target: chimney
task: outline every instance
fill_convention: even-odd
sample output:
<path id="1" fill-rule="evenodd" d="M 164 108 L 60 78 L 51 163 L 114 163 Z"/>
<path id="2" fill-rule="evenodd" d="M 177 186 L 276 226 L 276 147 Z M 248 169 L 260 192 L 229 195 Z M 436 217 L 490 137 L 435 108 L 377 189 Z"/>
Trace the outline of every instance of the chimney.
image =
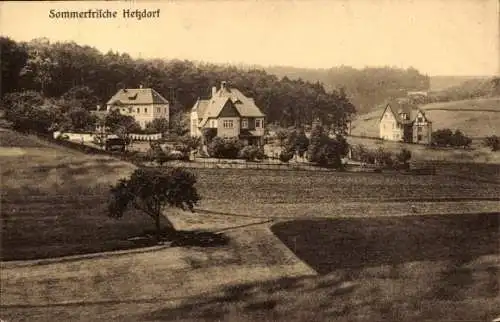
<path id="1" fill-rule="evenodd" d="M 222 81 L 221 84 L 221 89 L 225 89 L 226 87 L 226 81 Z"/>
<path id="2" fill-rule="evenodd" d="M 100 111 L 101 106 L 99 105 L 97 105 L 96 108 L 97 111 Z"/>
<path id="3" fill-rule="evenodd" d="M 141 83 L 139 87 L 141 90 L 143 87 L 143 85 Z"/>
<path id="4" fill-rule="evenodd" d="M 213 86 L 212 89 L 212 97 L 214 97 L 216 93 L 217 89 L 216 86 Z"/>

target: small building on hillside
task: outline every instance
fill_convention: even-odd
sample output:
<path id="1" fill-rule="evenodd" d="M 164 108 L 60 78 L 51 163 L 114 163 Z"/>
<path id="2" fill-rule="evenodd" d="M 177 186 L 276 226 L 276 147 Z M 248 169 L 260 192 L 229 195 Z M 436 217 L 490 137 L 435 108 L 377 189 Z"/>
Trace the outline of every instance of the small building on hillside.
<path id="1" fill-rule="evenodd" d="M 166 99 L 153 89 L 149 88 L 141 88 L 127 89 L 120 89 L 106 104 L 108 113 L 113 110 L 118 110 L 122 114 L 132 116 L 142 128 L 145 128 L 147 124 L 158 118 L 165 118 L 168 122 L 169 118 L 169 103 Z"/>
<path id="2" fill-rule="evenodd" d="M 213 129 L 215 135 L 219 137 L 224 137 L 239 138 L 244 144 L 259 145 L 263 144 L 265 115 L 255 103 L 253 98 L 245 96 L 242 92 L 235 88 L 230 87 L 227 82 L 222 81 L 219 89 L 212 87 L 211 97 L 207 99 L 198 99 L 192 108 L 190 115 L 190 136 L 201 137 L 204 129 Z"/>
<path id="3" fill-rule="evenodd" d="M 432 123 L 426 116 L 424 111 L 404 100 L 396 100 L 387 104 L 379 120 L 379 138 L 390 141 L 397 141 L 410 143 L 429 144 L 431 143 Z"/>

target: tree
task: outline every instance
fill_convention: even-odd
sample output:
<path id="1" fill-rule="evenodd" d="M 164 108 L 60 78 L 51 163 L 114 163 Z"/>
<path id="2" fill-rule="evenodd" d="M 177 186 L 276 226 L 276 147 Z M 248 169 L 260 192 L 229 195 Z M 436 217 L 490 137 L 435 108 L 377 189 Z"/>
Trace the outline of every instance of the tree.
<path id="1" fill-rule="evenodd" d="M 75 86 L 61 96 L 61 103 L 68 107 L 68 108 L 77 107 L 88 111 L 96 109 L 98 101 L 98 98 L 94 94 L 93 90 L 87 86 Z"/>
<path id="2" fill-rule="evenodd" d="M 1 67 L 0 74 L 1 76 L 0 97 L 2 97 L 7 93 L 18 91 L 20 88 L 20 73 L 27 61 L 28 54 L 24 46 L 20 46 L 14 41 L 5 37 L 0 37 L 0 55 Z"/>
<path id="3" fill-rule="evenodd" d="M 308 155 L 309 161 L 317 164 L 323 166 L 337 168 L 341 168 L 342 166 L 341 157 L 343 152 L 343 148 L 342 143 L 336 140 L 331 138 L 327 135 L 322 127 L 318 125 L 313 130 L 311 134 L 310 142 L 308 151 Z"/>
<path id="4" fill-rule="evenodd" d="M 45 101 L 39 92 L 31 91 L 27 91 L 25 92 L 16 92 L 5 95 L 2 104 L 5 109 L 5 118 L 12 123 L 13 128 L 18 131 L 27 132 L 33 132 L 45 134 L 52 130 L 54 124 L 59 123 L 62 119 L 62 114 L 58 113 L 56 109 L 53 109 L 53 106 L 45 106 Z"/>
<path id="5" fill-rule="evenodd" d="M 105 118 L 104 125 L 109 128 L 111 132 L 116 134 L 120 136 L 126 136 L 131 133 L 141 131 L 141 127 L 135 120 L 132 116 L 126 115 L 122 115 L 118 110 L 114 110 L 107 114 Z"/>
<path id="6" fill-rule="evenodd" d="M 73 107 L 66 113 L 71 123 L 71 129 L 77 131 L 88 131 L 86 130 L 92 131 L 95 126 L 97 119 L 95 116 L 91 115 L 88 110 L 81 107 Z"/>
<path id="7" fill-rule="evenodd" d="M 280 129 L 276 131 L 276 137 L 280 146 L 284 146 L 285 143 L 287 138 L 288 138 L 289 134 L 286 130 L 282 129 Z"/>
<path id="8" fill-rule="evenodd" d="M 189 114 L 181 111 L 178 112 L 173 114 L 172 115 L 170 119 L 170 133 L 175 134 L 179 136 L 183 136 L 189 133 L 190 131 L 189 124 L 190 126 L 190 121 Z"/>
<path id="9" fill-rule="evenodd" d="M 154 221 L 156 229 L 157 240 L 160 240 L 161 232 L 161 219 L 163 215 L 163 211 L 168 207 L 175 207 L 183 209 L 194 210 L 194 206 L 199 202 L 200 198 L 195 186 L 196 180 L 195 175 L 188 171 L 181 168 L 172 168 L 167 170 L 163 169 L 161 170 L 149 168 L 139 168 L 134 171 L 129 179 L 123 179 L 110 189 L 110 198 L 108 204 L 109 217 L 118 218 L 122 218 L 129 208 L 134 207 L 150 217 Z M 168 218 L 164 216 L 167 222 L 167 229 L 172 232 L 175 228 Z"/>
<path id="10" fill-rule="evenodd" d="M 484 145 L 490 148 L 491 148 L 492 151 L 499 151 L 500 149 L 500 137 L 499 137 L 495 135 L 491 135 L 493 136 L 489 136 L 484 139 Z"/>
<path id="11" fill-rule="evenodd" d="M 167 119 L 165 118 L 157 118 L 153 120 L 153 121 L 146 124 L 146 131 L 150 132 L 151 133 L 161 133 L 163 134 L 168 132 L 169 128 L 169 123 Z"/>
<path id="12" fill-rule="evenodd" d="M 305 130 L 300 130 L 297 135 L 295 144 L 296 148 L 296 150 L 299 156 L 302 157 L 304 156 L 305 152 L 307 152 L 309 145 L 309 140 L 306 135 L 304 131 Z"/>

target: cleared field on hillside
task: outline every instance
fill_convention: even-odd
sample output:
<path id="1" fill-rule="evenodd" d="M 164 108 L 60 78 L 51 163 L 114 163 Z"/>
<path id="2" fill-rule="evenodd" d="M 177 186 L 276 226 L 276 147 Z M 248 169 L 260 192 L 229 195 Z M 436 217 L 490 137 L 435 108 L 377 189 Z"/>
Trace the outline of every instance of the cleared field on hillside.
<path id="1" fill-rule="evenodd" d="M 434 148 L 424 145 L 411 144 L 367 138 L 353 137 L 347 137 L 348 143 L 354 146 L 357 145 L 362 145 L 367 148 L 374 149 L 381 147 L 386 151 L 389 151 L 395 153 L 399 153 L 403 147 L 412 152 L 412 160 L 417 161 L 437 161 L 448 162 L 451 167 L 455 169 L 454 164 L 473 163 L 482 164 L 480 163 L 500 164 L 500 153 L 492 152 L 489 148 L 482 146 L 482 140 L 473 140 L 472 145 L 472 150 L 467 149 L 441 148 Z M 471 175 L 475 175 L 475 172 L 471 172 Z"/>
<path id="2" fill-rule="evenodd" d="M 109 186 L 120 178 L 128 175 L 134 169 L 132 165 L 106 157 L 95 157 L 49 144 L 33 137 L 28 137 L 9 131 L 0 131 L 0 167 L 2 175 L 2 189 L 1 194 L 2 260 L 41 258 L 120 249 L 134 247 L 131 242 L 127 242 L 127 238 L 141 233 L 152 226 L 144 216 L 132 213 L 119 221 L 107 217 L 106 203 Z"/>
<path id="3" fill-rule="evenodd" d="M 0 164 L 2 171 L 2 259 L 49 257 L 132 247 L 127 238 L 142 234 L 144 230 L 152 229 L 152 222 L 142 214 L 132 213 L 121 220 L 108 219 L 106 204 L 109 185 L 132 172 L 133 166 L 110 158 L 89 156 L 38 142 L 38 147 L 21 147 L 23 154 L 1 158 Z M 349 213 L 350 206 L 343 210 L 343 203 L 349 201 L 382 201 L 386 199 L 412 200 L 422 198 L 472 198 L 497 197 L 499 185 L 449 176 L 414 176 L 395 174 L 332 173 L 327 175 L 320 173 L 301 171 L 219 169 L 192 169 L 198 176 L 197 188 L 203 198 L 200 207 L 208 210 L 260 216 L 304 216 L 316 206 L 327 216 Z M 13 132 L 2 132 L 2 138 L 13 136 Z M 8 142 L 14 142 L 16 137 L 11 137 Z"/>
<path id="4" fill-rule="evenodd" d="M 441 128 L 459 129 L 467 135 L 473 138 L 482 138 L 491 135 L 500 135 L 500 98 L 493 98 L 489 99 L 481 99 L 452 102 L 428 104 L 420 107 L 428 112 L 425 113 L 433 123 L 433 131 Z M 359 116 L 352 124 L 352 135 L 375 137 L 379 137 L 379 120 L 384 108 L 379 108 L 369 113 Z"/>

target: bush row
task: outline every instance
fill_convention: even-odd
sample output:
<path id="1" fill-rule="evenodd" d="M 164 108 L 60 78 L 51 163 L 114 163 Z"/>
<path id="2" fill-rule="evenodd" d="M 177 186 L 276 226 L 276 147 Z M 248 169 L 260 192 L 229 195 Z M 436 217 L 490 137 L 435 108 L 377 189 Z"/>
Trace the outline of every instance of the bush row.
<path id="1" fill-rule="evenodd" d="M 399 153 L 395 153 L 385 150 L 381 147 L 374 149 L 369 149 L 364 146 L 360 144 L 351 148 L 351 158 L 356 161 L 368 164 L 371 164 L 379 166 L 383 168 L 394 169 L 408 169 L 412 156 L 411 151 L 405 148 L 401 149 Z"/>

